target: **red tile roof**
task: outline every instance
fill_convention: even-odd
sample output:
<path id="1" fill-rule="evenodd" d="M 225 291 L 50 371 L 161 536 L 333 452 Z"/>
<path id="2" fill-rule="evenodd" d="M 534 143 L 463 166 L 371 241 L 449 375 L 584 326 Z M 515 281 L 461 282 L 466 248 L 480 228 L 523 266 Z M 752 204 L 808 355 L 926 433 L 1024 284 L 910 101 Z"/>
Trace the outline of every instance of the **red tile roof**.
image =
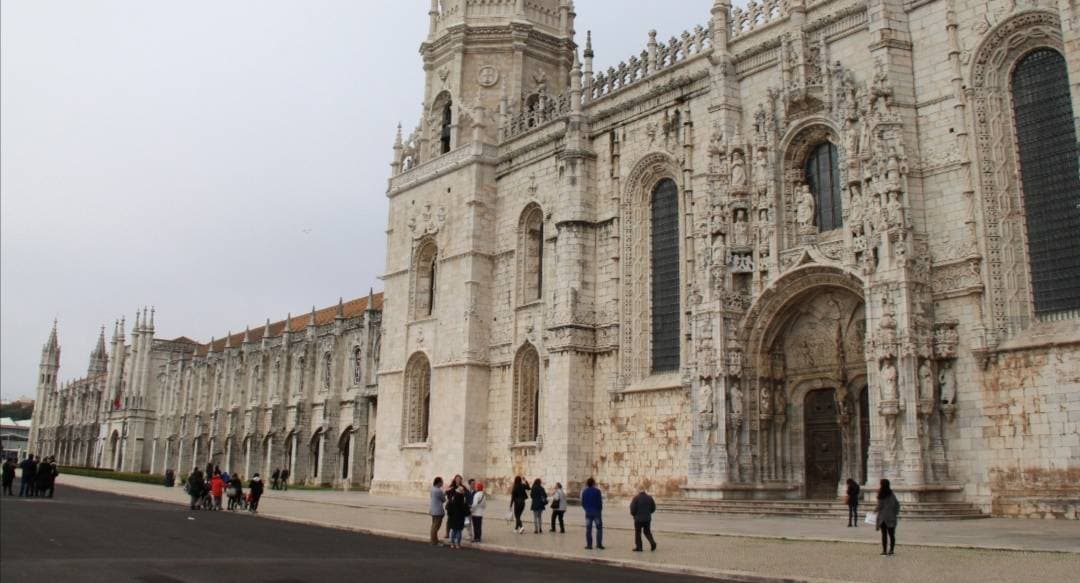
<path id="1" fill-rule="evenodd" d="M 359 316 L 368 309 L 368 296 L 343 302 L 343 312 L 346 319 Z M 320 326 L 331 323 L 335 320 L 338 310 L 338 303 L 315 311 L 315 325 Z M 213 343 L 213 351 L 218 352 L 223 351 L 227 343 L 233 347 L 241 346 L 244 336 L 244 332 L 231 334 L 228 338 L 215 339 Z M 305 330 L 311 320 L 311 311 L 304 313 L 292 315 L 289 328 L 290 332 L 299 332 Z M 260 342 L 264 336 L 265 323 L 250 327 L 249 338 L 251 342 Z M 286 324 L 285 319 L 270 324 L 269 333 L 270 338 L 281 336 Z M 383 293 L 379 292 L 372 295 L 373 310 L 381 310 L 383 303 Z M 195 354 L 199 356 L 207 355 L 209 344 L 198 344 Z M 173 341 L 191 341 L 185 337 L 180 337 Z"/>

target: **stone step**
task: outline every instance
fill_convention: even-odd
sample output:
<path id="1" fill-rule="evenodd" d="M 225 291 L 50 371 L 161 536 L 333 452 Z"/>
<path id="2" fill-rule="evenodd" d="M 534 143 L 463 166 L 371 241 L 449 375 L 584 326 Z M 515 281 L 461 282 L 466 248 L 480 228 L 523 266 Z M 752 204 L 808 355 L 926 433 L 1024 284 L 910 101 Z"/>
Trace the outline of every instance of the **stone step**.
<path id="1" fill-rule="evenodd" d="M 804 500 L 686 500 L 668 501 L 658 507 L 665 512 L 753 516 L 771 516 L 817 518 L 847 518 L 847 506 L 841 502 Z M 926 520 L 949 520 L 987 518 L 976 506 L 962 502 L 909 502 L 902 505 L 902 516 L 907 519 Z M 871 501 L 860 505 L 860 515 L 864 515 L 874 507 Z"/>

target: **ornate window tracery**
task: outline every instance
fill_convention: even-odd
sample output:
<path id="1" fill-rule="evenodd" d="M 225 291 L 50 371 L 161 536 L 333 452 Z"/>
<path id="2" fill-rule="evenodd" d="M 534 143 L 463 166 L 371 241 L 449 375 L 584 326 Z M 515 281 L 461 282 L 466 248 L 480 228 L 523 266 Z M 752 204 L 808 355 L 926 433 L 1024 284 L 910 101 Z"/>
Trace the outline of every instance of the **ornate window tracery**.
<path id="1" fill-rule="evenodd" d="M 527 343 L 518 352 L 514 366 L 514 378 L 512 436 L 514 443 L 536 442 L 539 430 L 540 369 L 539 355 L 535 347 Z"/>
<path id="2" fill-rule="evenodd" d="M 540 207 L 534 204 L 527 207 L 523 214 L 520 222 L 519 251 L 520 255 L 521 302 L 526 303 L 541 299 L 543 292 L 544 229 L 544 222 L 543 213 Z"/>
<path id="3" fill-rule="evenodd" d="M 650 203 L 651 251 L 651 341 L 652 356 L 651 369 L 653 373 L 677 371 L 680 365 L 680 306 L 679 277 L 680 265 L 679 238 L 678 187 L 672 179 L 664 178 L 657 183 L 653 190 Z"/>
<path id="4" fill-rule="evenodd" d="M 353 371 L 354 375 L 353 382 L 358 385 L 363 383 L 362 369 L 363 355 L 360 346 L 353 349 Z"/>
<path id="5" fill-rule="evenodd" d="M 429 239 L 420 244 L 416 251 L 414 267 L 415 276 L 414 283 L 414 319 L 421 319 L 433 316 L 434 301 L 437 288 L 437 248 L 434 242 Z"/>
<path id="6" fill-rule="evenodd" d="M 1013 71 L 1011 90 L 1027 238 L 1034 312 L 1039 315 L 1080 309 L 1080 171 L 1066 63 L 1060 52 L 1047 48 L 1039 48 L 1022 57 Z"/>
<path id="7" fill-rule="evenodd" d="M 440 134 L 440 153 L 444 154 L 449 152 L 451 148 L 451 137 L 452 113 L 452 101 L 448 100 L 443 106 L 441 111 L 442 119 Z"/>
<path id="8" fill-rule="evenodd" d="M 403 419 L 403 429 L 402 433 L 405 444 L 423 443 L 427 441 L 429 432 L 430 410 L 430 391 L 431 369 L 427 356 L 422 353 L 416 353 L 410 359 L 406 367 L 404 380 Z"/>
<path id="9" fill-rule="evenodd" d="M 806 161 L 805 170 L 806 181 L 816 201 L 816 220 L 820 232 L 837 229 L 843 225 L 841 191 L 841 180 L 838 161 L 838 154 L 836 146 L 830 142 L 824 142 L 816 146 Z"/>

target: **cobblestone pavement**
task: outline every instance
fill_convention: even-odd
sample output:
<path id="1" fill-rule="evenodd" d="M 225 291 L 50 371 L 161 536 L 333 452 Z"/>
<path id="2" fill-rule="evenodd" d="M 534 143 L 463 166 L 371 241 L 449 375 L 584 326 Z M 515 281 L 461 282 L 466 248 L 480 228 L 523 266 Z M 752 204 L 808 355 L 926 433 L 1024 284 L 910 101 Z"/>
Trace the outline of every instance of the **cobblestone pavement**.
<path id="1" fill-rule="evenodd" d="M 615 564 L 684 573 L 722 575 L 729 579 L 771 577 L 799 580 L 992 582 L 1073 580 L 1080 567 L 1080 525 L 1067 521 L 991 519 L 926 523 L 900 521 L 896 556 L 879 557 L 878 534 L 870 527 L 852 529 L 815 519 L 755 519 L 675 514 L 655 516 L 659 547 L 655 553 L 632 553 L 631 522 L 620 504 L 605 511 L 605 551 L 586 551 L 583 547 L 583 516 L 577 507 L 567 513 L 567 534 L 512 534 L 497 499 L 492 499 L 485 525 L 485 547 L 494 550 L 581 560 L 601 560 Z M 360 493 L 296 490 L 287 492 L 268 491 L 259 510 L 266 517 L 369 532 L 423 541 L 430 523 L 423 511 L 427 503 L 420 499 L 378 497 Z M 66 475 L 62 484 L 183 504 L 187 500 L 181 488 L 168 489 L 158 486 Z M 1023 548 L 1028 550 L 992 550 L 996 548 Z"/>

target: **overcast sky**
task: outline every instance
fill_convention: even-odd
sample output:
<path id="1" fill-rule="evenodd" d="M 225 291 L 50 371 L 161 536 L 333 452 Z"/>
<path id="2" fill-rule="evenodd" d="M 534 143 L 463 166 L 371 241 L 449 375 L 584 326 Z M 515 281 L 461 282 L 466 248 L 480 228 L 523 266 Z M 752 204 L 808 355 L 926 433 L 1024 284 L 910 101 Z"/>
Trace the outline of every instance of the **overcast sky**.
<path id="1" fill-rule="evenodd" d="M 201 341 L 318 306 L 380 290 L 385 258 L 386 184 L 396 123 L 412 129 L 419 118 L 423 76 L 417 47 L 426 35 L 428 0 L 227 0 L 175 2 L 140 0 L 5 0 L 0 7 L 0 388 L 5 399 L 34 394 L 40 352 L 54 317 L 59 319 L 63 380 L 83 377 L 100 327 L 126 315 L 129 332 L 136 308 L 154 304 L 158 337 L 188 336 Z M 579 43 L 584 43 L 584 31 L 592 29 L 597 65 L 605 68 L 641 51 L 652 27 L 664 38 L 708 21 L 711 0 L 681 0 L 659 4 L 653 0 L 577 0 Z"/>

